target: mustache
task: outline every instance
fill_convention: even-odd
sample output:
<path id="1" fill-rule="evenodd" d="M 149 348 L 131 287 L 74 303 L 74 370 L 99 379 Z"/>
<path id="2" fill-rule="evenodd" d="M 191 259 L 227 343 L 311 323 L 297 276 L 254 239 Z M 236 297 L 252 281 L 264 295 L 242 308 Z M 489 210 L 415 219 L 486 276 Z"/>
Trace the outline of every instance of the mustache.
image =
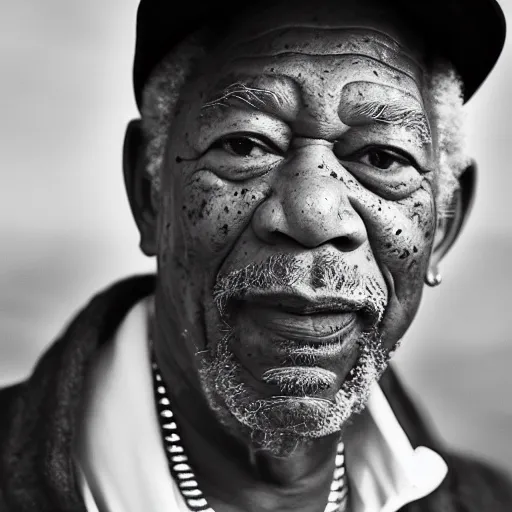
<path id="1" fill-rule="evenodd" d="M 331 254 L 323 254 L 315 255 L 312 260 L 301 256 L 279 253 L 271 256 L 261 262 L 254 263 L 218 276 L 213 289 L 213 299 L 220 313 L 224 318 L 229 302 L 254 297 L 268 297 L 270 301 L 272 296 L 285 295 L 289 297 L 306 297 L 312 304 L 356 310 L 362 310 L 373 318 L 375 324 L 381 320 L 387 301 L 387 293 L 374 276 L 361 273 L 357 266 L 351 265 L 338 256 Z"/>

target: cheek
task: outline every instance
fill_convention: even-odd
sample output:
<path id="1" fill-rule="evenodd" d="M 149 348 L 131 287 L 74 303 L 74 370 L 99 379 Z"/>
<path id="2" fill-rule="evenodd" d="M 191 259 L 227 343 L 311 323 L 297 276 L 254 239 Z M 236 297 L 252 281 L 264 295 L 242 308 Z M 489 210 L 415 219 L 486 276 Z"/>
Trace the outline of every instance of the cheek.
<path id="1" fill-rule="evenodd" d="M 388 201 L 368 192 L 360 195 L 359 207 L 366 223 L 370 245 L 380 268 L 388 282 L 389 292 L 389 300 L 384 323 L 391 345 L 399 339 L 408 327 L 414 316 L 420 301 L 424 277 L 429 261 L 435 230 L 435 207 L 432 189 L 428 183 L 424 181 L 424 185 L 407 198 L 399 201 Z"/>
<path id="2" fill-rule="evenodd" d="M 192 251 L 194 257 L 216 265 L 224 258 L 250 222 L 253 213 L 259 204 L 267 196 L 269 188 L 263 180 L 238 182 L 231 182 L 220 178 L 210 171 L 206 170 L 201 170 L 196 172 L 183 188 L 183 197 L 180 216 L 181 215 L 185 229 L 183 234 L 189 239 L 189 251 Z"/>
<path id="3" fill-rule="evenodd" d="M 253 212 L 266 196 L 268 188 L 261 180 L 257 183 L 239 182 L 229 182 L 221 179 L 208 170 L 200 170 L 189 174 L 187 179 L 185 171 L 181 174 L 184 178 L 165 185 L 165 189 L 169 191 L 163 198 L 159 230 L 159 275 L 163 277 L 163 287 L 175 318 L 179 318 L 180 332 L 186 330 L 191 340 L 203 340 L 204 317 L 205 309 L 213 308 L 208 292 L 213 284 L 219 267 L 249 223 Z"/>
<path id="4" fill-rule="evenodd" d="M 370 243 L 377 259 L 393 273 L 403 274 L 409 280 L 418 273 L 422 273 L 429 259 L 435 231 L 435 207 L 432 189 L 425 180 L 423 186 L 406 198 L 399 201 L 392 201 L 383 199 L 370 192 L 360 193 L 358 204 L 367 226 Z"/>
<path id="5" fill-rule="evenodd" d="M 382 211 L 387 213 L 382 218 L 387 220 L 385 227 L 385 234 L 381 242 L 382 261 L 389 271 L 393 279 L 397 298 L 404 304 L 410 300 L 417 301 L 421 294 L 423 280 L 430 256 L 435 230 L 435 209 L 432 193 L 425 189 L 421 188 L 408 198 L 398 202 L 389 204 Z"/>
<path id="6" fill-rule="evenodd" d="M 425 252 L 429 252 L 433 240 L 435 212 L 432 193 L 422 187 L 409 197 L 399 201 L 380 201 L 376 209 L 379 214 L 379 231 L 376 237 L 379 245 L 379 251 L 385 260 L 393 263 L 393 267 L 412 269 L 419 265 Z"/>

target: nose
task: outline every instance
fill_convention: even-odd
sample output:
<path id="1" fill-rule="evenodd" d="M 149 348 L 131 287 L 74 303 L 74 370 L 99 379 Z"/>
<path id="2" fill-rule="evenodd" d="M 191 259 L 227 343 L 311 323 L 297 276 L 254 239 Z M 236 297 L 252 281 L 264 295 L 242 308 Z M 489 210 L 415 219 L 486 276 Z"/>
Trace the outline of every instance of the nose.
<path id="1" fill-rule="evenodd" d="M 367 240 L 366 228 L 362 219 L 351 203 L 350 193 L 342 178 L 350 176 L 334 155 L 331 149 L 322 145 L 310 145 L 297 151 L 294 157 L 277 172 L 271 195 L 257 208 L 252 221 L 254 230 L 258 238 L 269 244 L 292 243 L 308 248 L 314 248 L 329 243 L 345 252 L 355 250 Z"/>

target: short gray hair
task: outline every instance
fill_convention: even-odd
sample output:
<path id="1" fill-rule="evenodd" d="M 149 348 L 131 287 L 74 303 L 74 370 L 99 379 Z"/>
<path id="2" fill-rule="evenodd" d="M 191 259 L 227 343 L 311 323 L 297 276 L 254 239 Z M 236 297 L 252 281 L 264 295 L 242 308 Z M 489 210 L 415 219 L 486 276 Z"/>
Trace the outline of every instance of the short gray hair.
<path id="1" fill-rule="evenodd" d="M 206 32 L 198 32 L 193 34 L 176 46 L 161 62 L 153 71 L 145 85 L 142 94 L 142 100 L 141 113 L 143 130 L 147 146 L 146 153 L 146 170 L 156 188 L 160 187 L 160 174 L 164 156 L 170 124 L 174 116 L 182 89 L 192 72 L 195 65 L 206 53 L 205 46 Z"/>
<path id="2" fill-rule="evenodd" d="M 452 196 L 458 185 L 458 179 L 470 161 L 466 146 L 465 113 L 463 106 L 462 82 L 451 64 L 443 60 L 435 60 L 426 81 L 427 108 L 432 127 L 438 174 L 437 187 L 437 204 L 439 215 L 445 217 L 451 215 L 450 206 Z M 196 64 L 206 53 L 206 32 L 200 31 L 190 36 L 167 55 L 155 69 L 144 87 L 141 110 L 143 129 L 147 144 L 147 172 L 155 188 L 160 187 L 160 176 L 170 124 L 175 113 L 181 91 L 187 80 L 191 75 Z"/>

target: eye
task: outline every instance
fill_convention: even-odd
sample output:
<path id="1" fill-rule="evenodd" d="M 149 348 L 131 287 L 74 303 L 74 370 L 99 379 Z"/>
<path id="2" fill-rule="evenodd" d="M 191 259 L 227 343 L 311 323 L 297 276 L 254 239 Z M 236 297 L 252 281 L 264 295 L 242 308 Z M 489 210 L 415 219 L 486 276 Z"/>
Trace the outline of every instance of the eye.
<path id="1" fill-rule="evenodd" d="M 381 148 L 372 148 L 367 150 L 361 155 L 359 159 L 361 163 L 383 170 L 394 170 L 400 167 L 409 166 L 413 166 L 413 162 L 407 157 L 395 151 Z"/>
<path id="2" fill-rule="evenodd" d="M 386 199 L 397 200 L 407 197 L 419 188 L 429 170 L 423 170 L 414 157 L 402 149 L 393 146 L 373 144 L 365 146 L 349 154 L 343 155 L 343 147 L 341 143 L 335 147 L 336 155 L 345 168 L 366 188 Z"/>
<path id="3" fill-rule="evenodd" d="M 234 156 L 246 158 L 256 158 L 264 156 L 269 153 L 276 153 L 269 143 L 253 136 L 243 136 L 238 135 L 221 138 L 211 146 L 211 149 L 221 149 Z"/>
<path id="4" fill-rule="evenodd" d="M 285 155 L 286 149 L 281 147 L 261 133 L 240 132 L 223 135 L 213 140 L 209 147 L 204 152 L 200 160 L 202 168 L 208 169 L 223 179 L 238 181 L 250 179 L 266 174 L 279 165 Z"/>

